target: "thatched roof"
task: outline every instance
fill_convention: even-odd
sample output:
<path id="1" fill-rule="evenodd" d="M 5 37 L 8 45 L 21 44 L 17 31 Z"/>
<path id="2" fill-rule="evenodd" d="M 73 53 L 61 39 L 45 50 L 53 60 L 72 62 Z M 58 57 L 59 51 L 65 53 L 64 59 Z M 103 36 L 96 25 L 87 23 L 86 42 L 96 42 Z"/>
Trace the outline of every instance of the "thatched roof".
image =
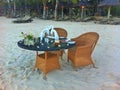
<path id="1" fill-rule="evenodd" d="M 102 0 L 98 6 L 100 7 L 107 6 L 119 6 L 120 4 L 120 0 L 103 0 L 103 2 Z"/>
<path id="2" fill-rule="evenodd" d="M 58 7 L 62 7 L 63 6 L 67 8 L 72 7 L 72 3 L 64 2 L 60 1 L 62 2 L 59 2 Z"/>
<path id="3" fill-rule="evenodd" d="M 85 0 L 81 0 L 83 1 L 79 1 L 79 3 L 75 4 L 73 4 L 73 7 L 79 7 L 84 6 L 89 7 L 94 6 L 87 1 Z"/>

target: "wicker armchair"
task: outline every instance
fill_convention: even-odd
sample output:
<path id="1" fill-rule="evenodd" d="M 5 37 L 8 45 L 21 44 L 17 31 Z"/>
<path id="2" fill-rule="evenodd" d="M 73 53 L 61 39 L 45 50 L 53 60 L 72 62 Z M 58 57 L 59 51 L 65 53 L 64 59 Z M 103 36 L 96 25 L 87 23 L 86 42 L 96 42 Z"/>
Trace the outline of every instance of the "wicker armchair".
<path id="1" fill-rule="evenodd" d="M 61 28 L 54 28 L 57 32 L 59 37 L 67 37 L 67 31 L 65 29 Z"/>
<path id="2" fill-rule="evenodd" d="M 94 49 L 99 38 L 99 35 L 95 32 L 89 32 L 85 33 L 77 37 L 72 39 L 74 41 L 76 41 L 76 46 L 73 48 L 68 49 L 68 61 L 71 60 L 75 69 L 77 70 L 77 67 L 84 66 L 91 64 L 93 64 L 93 67 L 95 67 L 94 63 L 93 63 L 91 55 Z"/>
<path id="3" fill-rule="evenodd" d="M 43 79 L 46 79 L 46 74 L 56 69 L 62 69 L 60 67 L 58 55 L 53 53 L 50 53 L 46 51 L 45 53 L 40 54 L 39 55 L 37 51 L 36 54 L 36 62 L 34 67 L 34 71 L 36 68 L 41 70 L 43 73 Z"/>
<path id="4" fill-rule="evenodd" d="M 65 37 L 66 39 L 67 35 L 67 31 L 65 29 L 61 28 L 54 28 L 57 32 L 59 37 Z M 48 52 L 54 53 L 58 53 L 59 55 L 60 57 L 61 55 L 61 59 L 64 52 L 64 50 L 59 50 L 61 51 L 50 51 Z"/>

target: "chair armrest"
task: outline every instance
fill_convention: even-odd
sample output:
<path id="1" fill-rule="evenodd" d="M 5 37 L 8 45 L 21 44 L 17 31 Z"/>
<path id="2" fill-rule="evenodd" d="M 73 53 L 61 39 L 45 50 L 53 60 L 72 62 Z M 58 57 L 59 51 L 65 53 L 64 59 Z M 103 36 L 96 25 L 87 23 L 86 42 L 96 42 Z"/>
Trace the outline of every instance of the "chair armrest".
<path id="1" fill-rule="evenodd" d="M 76 49 L 79 49 L 91 47 L 91 44 L 82 44 L 84 45 L 80 45 L 76 46 Z"/>

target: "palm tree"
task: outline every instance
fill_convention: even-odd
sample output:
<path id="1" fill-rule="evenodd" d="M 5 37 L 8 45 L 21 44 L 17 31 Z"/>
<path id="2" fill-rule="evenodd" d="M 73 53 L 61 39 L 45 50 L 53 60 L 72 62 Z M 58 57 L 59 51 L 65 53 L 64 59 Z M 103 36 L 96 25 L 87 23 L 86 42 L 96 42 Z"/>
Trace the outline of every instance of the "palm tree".
<path id="1" fill-rule="evenodd" d="M 37 0 L 36 2 L 37 10 L 37 16 L 40 15 L 40 5 L 42 5 L 41 2 L 41 0 Z"/>
<path id="2" fill-rule="evenodd" d="M 8 8 L 8 14 L 7 12 L 8 16 L 8 18 L 11 14 L 11 3 L 10 2 L 12 1 L 8 0 L 7 0 Z"/>

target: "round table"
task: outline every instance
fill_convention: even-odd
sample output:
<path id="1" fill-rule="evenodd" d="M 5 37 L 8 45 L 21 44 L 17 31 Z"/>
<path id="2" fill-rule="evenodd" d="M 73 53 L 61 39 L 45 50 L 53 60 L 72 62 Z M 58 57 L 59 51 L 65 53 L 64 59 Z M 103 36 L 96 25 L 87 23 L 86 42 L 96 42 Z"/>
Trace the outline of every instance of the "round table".
<path id="1" fill-rule="evenodd" d="M 41 69 L 41 71 L 42 71 L 44 75 L 43 78 L 46 79 L 46 75 L 48 72 L 53 70 L 56 69 L 60 68 L 59 59 L 58 53 L 57 55 L 48 53 L 48 51 L 57 51 L 65 49 L 67 49 L 71 48 L 75 46 L 75 43 L 70 44 L 67 42 L 61 42 L 61 40 L 58 46 L 55 46 L 54 42 L 50 42 L 48 43 L 43 40 L 41 43 L 39 39 L 36 43 L 33 44 L 35 45 L 26 45 L 24 44 L 24 40 L 19 40 L 21 41 L 17 41 L 19 42 L 17 43 L 19 47 L 24 49 L 29 50 L 35 51 L 37 52 L 36 55 L 36 63 L 34 69 L 37 68 Z M 42 54 L 38 54 L 38 51 L 43 51 L 46 52 Z"/>
<path id="2" fill-rule="evenodd" d="M 39 41 L 37 42 L 33 45 L 26 45 L 24 44 L 24 40 L 20 40 L 19 42 L 18 40 L 18 46 L 21 48 L 29 50 L 38 51 L 55 51 L 63 49 L 67 49 L 71 48 L 75 46 L 75 43 L 71 44 L 70 44 L 66 42 L 62 43 L 61 41 L 60 44 L 57 46 L 54 45 L 54 42 L 48 43 L 44 42 L 46 41 L 41 42 Z"/>

